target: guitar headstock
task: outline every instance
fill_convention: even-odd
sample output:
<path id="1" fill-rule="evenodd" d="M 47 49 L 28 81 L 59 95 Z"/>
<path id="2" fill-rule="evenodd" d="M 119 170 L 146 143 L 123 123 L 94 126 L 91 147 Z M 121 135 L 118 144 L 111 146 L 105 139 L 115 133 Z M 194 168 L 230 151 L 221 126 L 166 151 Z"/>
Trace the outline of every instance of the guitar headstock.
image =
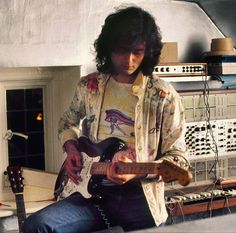
<path id="1" fill-rule="evenodd" d="M 187 165 L 185 164 L 179 164 L 173 161 L 171 161 L 164 159 L 161 163 L 159 169 L 159 173 L 162 177 L 163 181 L 167 183 L 174 181 L 178 181 L 180 185 L 185 186 L 186 186 L 191 182 L 192 178 L 192 174 L 189 170 Z"/>
<path id="2" fill-rule="evenodd" d="M 17 166 L 8 166 L 7 169 L 6 173 L 7 173 L 11 186 L 13 193 L 22 193 L 24 189 L 22 173 L 21 168 Z"/>

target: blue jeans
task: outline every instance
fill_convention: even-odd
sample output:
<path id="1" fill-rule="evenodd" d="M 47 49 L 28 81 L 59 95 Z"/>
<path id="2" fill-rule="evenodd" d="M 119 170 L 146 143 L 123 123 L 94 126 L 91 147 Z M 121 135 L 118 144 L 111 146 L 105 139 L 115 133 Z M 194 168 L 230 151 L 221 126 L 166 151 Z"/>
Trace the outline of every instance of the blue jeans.
<path id="1" fill-rule="evenodd" d="M 99 210 L 96 203 L 93 199 L 84 199 L 78 192 L 29 216 L 25 221 L 22 231 L 24 233 L 84 233 L 102 230 L 108 228 L 108 223 L 112 226 L 120 225 L 125 231 L 128 231 L 153 227 L 155 224 L 150 212 L 144 195 L 141 187 L 131 186 L 124 187 L 120 186 L 116 187 L 101 189 L 102 198 L 99 204 Z"/>

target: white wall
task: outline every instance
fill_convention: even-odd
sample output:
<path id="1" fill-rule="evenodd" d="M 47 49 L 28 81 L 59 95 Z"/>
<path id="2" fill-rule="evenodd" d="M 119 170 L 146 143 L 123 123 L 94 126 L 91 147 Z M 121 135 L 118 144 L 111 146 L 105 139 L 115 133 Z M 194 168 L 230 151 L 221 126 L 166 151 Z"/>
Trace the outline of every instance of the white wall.
<path id="1" fill-rule="evenodd" d="M 179 59 L 180 62 L 189 62 L 198 61 L 202 53 L 209 50 L 211 39 L 217 37 L 223 37 L 219 31 L 197 4 L 180 1 L 164 0 L 62 0 L 0 0 L 0 67 L 51 66 L 76 65 L 83 65 L 82 74 L 95 70 L 93 48 L 93 43 L 101 29 L 105 17 L 117 7 L 121 5 L 135 4 L 149 11 L 154 15 L 163 35 L 163 41 L 178 41 Z"/>

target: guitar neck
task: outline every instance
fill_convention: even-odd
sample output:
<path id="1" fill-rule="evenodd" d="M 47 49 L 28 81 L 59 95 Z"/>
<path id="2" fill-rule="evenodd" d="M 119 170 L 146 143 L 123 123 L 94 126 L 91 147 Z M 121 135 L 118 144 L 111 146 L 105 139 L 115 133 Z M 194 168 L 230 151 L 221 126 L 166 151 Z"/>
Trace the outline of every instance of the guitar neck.
<path id="1" fill-rule="evenodd" d="M 21 233 L 21 229 L 24 221 L 26 217 L 25 206 L 24 202 L 24 198 L 23 193 L 16 193 L 15 196 L 16 203 L 16 207 L 18 222 L 20 233 Z"/>
<path id="2" fill-rule="evenodd" d="M 116 172 L 119 174 L 141 174 L 139 175 L 146 174 L 158 174 L 160 166 L 158 163 L 127 163 L 117 162 L 116 164 L 117 168 Z M 92 165 L 91 169 L 90 171 L 91 175 L 105 175 L 107 170 L 110 165 L 110 163 L 98 162 L 94 162 Z"/>

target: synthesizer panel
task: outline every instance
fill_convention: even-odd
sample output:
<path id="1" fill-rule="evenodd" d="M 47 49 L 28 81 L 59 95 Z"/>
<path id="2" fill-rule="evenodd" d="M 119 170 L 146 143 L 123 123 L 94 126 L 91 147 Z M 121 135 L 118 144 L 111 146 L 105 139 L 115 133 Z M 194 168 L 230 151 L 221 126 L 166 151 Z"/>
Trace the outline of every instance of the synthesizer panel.
<path id="1" fill-rule="evenodd" d="M 236 117 L 236 92 L 230 92 L 225 91 L 224 93 L 219 93 L 215 92 L 207 96 L 203 95 L 203 92 L 199 93 L 182 93 L 181 96 L 183 105 L 185 110 L 185 115 L 187 123 L 188 122 L 198 122 L 205 121 L 207 117 L 206 114 L 206 105 L 208 105 L 210 112 L 210 119 L 213 120 L 235 119 Z"/>
<path id="2" fill-rule="evenodd" d="M 202 92 L 186 93 L 180 93 L 185 111 L 186 119 L 186 132 L 185 136 L 189 159 L 192 167 L 193 179 L 189 186 L 195 187 L 201 184 L 213 181 L 217 175 L 217 177 L 222 177 L 225 179 L 236 179 L 236 100 L 236 91 L 232 91 L 217 92 L 213 92 L 206 97 Z M 169 186 L 180 188 L 180 186 L 174 182 L 167 186 L 167 190 Z M 210 111 L 210 119 L 207 120 L 206 113 L 207 109 Z M 206 103 L 208 107 L 206 109 Z"/>
<path id="3" fill-rule="evenodd" d="M 214 157 L 217 152 L 219 156 L 224 155 L 230 155 L 236 153 L 236 119 L 227 119 L 223 120 L 218 120 L 210 121 L 208 124 L 204 121 L 199 122 L 187 123 L 186 129 L 187 129 L 185 137 L 188 150 L 189 154 L 189 159 L 203 158 L 207 158 Z"/>

